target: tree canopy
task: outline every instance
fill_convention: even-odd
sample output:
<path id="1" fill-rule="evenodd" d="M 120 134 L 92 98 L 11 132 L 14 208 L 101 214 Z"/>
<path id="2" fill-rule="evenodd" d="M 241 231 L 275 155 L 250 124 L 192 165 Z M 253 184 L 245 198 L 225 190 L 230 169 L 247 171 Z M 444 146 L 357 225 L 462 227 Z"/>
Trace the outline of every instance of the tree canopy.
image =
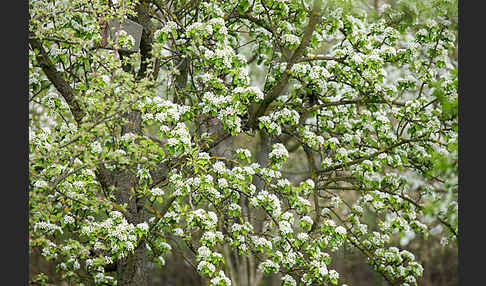
<path id="1" fill-rule="evenodd" d="M 392 1 L 375 6 L 365 1 L 273 0 L 29 0 L 29 247 L 54 263 L 62 279 L 81 285 L 146 285 L 154 265 L 164 268 L 169 253 L 180 255 L 201 275 L 206 285 L 258 285 L 266 275 L 278 275 L 283 285 L 342 285 L 346 275 L 333 269 L 333 256 L 340 248 L 354 248 L 390 285 L 416 285 L 424 269 L 413 253 L 402 248 L 398 241 L 416 236 L 441 236 L 441 244 L 457 243 L 457 143 L 457 12 L 454 1 Z M 31 279 L 44 284 L 51 279 L 42 273 Z M 141 25 L 141 35 L 125 28 L 129 25 Z M 122 24 L 112 31 L 114 21 Z M 375 224 L 365 217 L 373 215 Z"/>

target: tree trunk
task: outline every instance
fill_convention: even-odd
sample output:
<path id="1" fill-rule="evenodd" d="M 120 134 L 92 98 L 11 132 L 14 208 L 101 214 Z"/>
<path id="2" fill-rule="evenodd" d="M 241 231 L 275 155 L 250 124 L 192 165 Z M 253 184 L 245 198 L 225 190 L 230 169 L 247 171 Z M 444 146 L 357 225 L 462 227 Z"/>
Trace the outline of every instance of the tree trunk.
<path id="1" fill-rule="evenodd" d="M 146 218 L 143 207 L 144 201 L 133 196 L 131 193 L 137 189 L 137 176 L 124 170 L 121 170 L 115 173 L 115 181 L 116 189 L 115 194 L 118 204 L 126 204 L 127 216 L 128 223 L 136 224 L 144 222 Z M 132 254 L 117 262 L 118 285 L 129 286 L 143 286 L 148 285 L 148 275 L 147 271 L 148 261 L 145 244 L 142 241 L 136 248 Z M 138 111 L 130 111 L 127 115 L 128 122 L 122 127 L 122 135 L 128 133 L 141 134 L 141 113 Z"/>
<path id="2" fill-rule="evenodd" d="M 145 243 L 142 243 L 135 249 L 134 254 L 130 255 L 126 258 L 118 263 L 118 286 L 144 286 L 148 285 L 148 275 L 147 270 L 148 262 L 148 258 L 146 254 Z"/>
<path id="3" fill-rule="evenodd" d="M 145 243 L 140 243 L 136 248 L 132 254 L 117 263 L 118 285 L 127 286 L 143 286 L 148 285 L 148 265 L 149 259 L 146 253 Z M 135 225 L 143 222 L 147 219 L 147 215 L 144 211 L 144 200 L 135 198 L 131 192 L 136 190 L 137 182 L 137 176 L 128 172 L 122 171 L 115 174 L 116 195 L 118 203 L 127 203 L 128 221 Z M 148 67 L 146 60 L 151 58 L 152 38 L 152 26 L 150 16 L 149 3 L 146 1 L 141 1 L 137 5 L 135 10 L 137 14 L 133 20 L 143 26 L 142 35 L 140 46 L 141 60 L 140 68 L 138 72 L 137 79 L 141 79 L 147 76 Z M 127 122 L 122 129 L 122 136 L 127 133 L 142 135 L 141 120 L 141 112 L 137 110 L 133 110 L 126 115 Z M 124 66 L 124 70 L 129 67 Z"/>

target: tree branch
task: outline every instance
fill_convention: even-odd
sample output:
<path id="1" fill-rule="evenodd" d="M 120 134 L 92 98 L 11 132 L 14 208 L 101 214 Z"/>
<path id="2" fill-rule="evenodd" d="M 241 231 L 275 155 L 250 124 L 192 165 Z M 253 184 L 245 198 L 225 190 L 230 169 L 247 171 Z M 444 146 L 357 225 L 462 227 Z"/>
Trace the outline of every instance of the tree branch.
<path id="1" fill-rule="evenodd" d="M 365 156 L 361 157 L 349 162 L 344 163 L 334 166 L 321 170 L 318 171 L 319 174 L 327 173 L 338 169 L 356 164 L 379 155 L 379 154 L 387 152 L 393 149 L 402 145 L 414 142 L 416 142 L 424 140 L 424 138 L 420 137 L 419 138 L 404 140 L 395 144 L 392 145 L 386 148 L 383 148 L 376 152 L 367 156 Z"/>
<path id="2" fill-rule="evenodd" d="M 61 74 L 49 58 L 40 40 L 36 38 L 29 38 L 29 42 L 31 46 L 36 51 L 36 59 L 38 64 L 51 82 L 66 101 L 75 120 L 79 125 L 85 114 L 78 102 L 76 101 L 74 92 L 70 85 L 65 81 Z"/>
<path id="3" fill-rule="evenodd" d="M 317 24 L 321 17 L 319 13 L 320 7 L 320 1 L 314 1 L 314 6 L 310 14 L 309 23 L 305 30 L 300 44 L 297 48 L 292 55 L 282 76 L 278 83 L 274 86 L 270 93 L 263 100 L 256 111 L 252 113 L 249 119 L 247 126 L 250 128 L 255 128 L 257 118 L 264 114 L 269 105 L 279 96 L 287 85 L 289 81 L 290 75 L 290 71 L 292 67 L 301 57 L 308 46 L 313 33 Z"/>

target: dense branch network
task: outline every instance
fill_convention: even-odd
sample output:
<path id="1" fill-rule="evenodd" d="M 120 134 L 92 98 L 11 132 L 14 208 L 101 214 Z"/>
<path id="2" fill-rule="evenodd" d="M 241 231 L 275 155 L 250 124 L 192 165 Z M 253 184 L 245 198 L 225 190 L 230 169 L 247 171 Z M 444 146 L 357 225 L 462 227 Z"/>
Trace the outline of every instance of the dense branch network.
<path id="1" fill-rule="evenodd" d="M 380 19 L 322 5 L 321 1 L 267 0 L 243 1 L 96 1 L 72 0 L 68 1 L 30 1 L 29 45 L 30 147 L 30 246 L 55 262 L 64 280 L 105 285 L 147 285 L 148 262 L 164 265 L 170 252 L 179 253 L 211 285 L 257 285 L 265 275 L 276 273 L 285 285 L 318 285 L 337 284 L 341 274 L 331 268 L 333 255 L 347 245 L 355 247 L 390 284 L 416 285 L 424 269 L 411 252 L 394 247 L 397 235 L 419 233 L 427 236 L 435 223 L 445 227 L 442 242 L 457 241 L 457 64 L 448 51 L 454 47 L 455 38 L 446 15 L 414 25 L 397 25 L 392 19 L 401 15 L 388 6 Z M 138 52 L 125 52 L 135 46 L 135 36 L 120 30 L 115 38 L 103 38 L 106 25 L 113 19 L 128 19 L 143 26 Z M 366 213 L 375 213 L 379 220 L 376 225 L 364 223 Z"/>

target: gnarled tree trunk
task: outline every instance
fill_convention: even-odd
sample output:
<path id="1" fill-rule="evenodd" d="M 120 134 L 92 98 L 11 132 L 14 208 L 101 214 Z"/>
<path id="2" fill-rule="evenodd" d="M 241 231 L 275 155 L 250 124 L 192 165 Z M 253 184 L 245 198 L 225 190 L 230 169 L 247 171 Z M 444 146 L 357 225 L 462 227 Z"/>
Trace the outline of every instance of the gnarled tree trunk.
<path id="1" fill-rule="evenodd" d="M 134 253 L 117 262 L 117 275 L 118 285 L 127 286 L 142 286 L 149 285 L 149 281 L 148 268 L 149 258 L 146 253 L 145 241 L 136 246 Z M 114 178 L 114 183 L 116 187 L 115 195 L 119 204 L 127 204 L 127 209 L 128 215 L 127 220 L 134 225 L 144 222 L 148 218 L 144 210 L 144 201 L 132 195 L 133 191 L 136 190 L 138 180 L 134 172 L 130 173 L 125 171 L 115 171 Z M 151 58 L 152 34 L 152 26 L 150 16 L 149 3 L 143 0 L 137 4 L 136 9 L 137 15 L 133 20 L 143 26 L 140 48 L 141 58 L 141 65 L 136 78 L 140 79 L 148 76 L 147 64 L 145 60 Z M 122 128 L 122 136 L 127 133 L 142 135 L 141 120 L 141 112 L 136 109 L 126 114 L 127 123 Z M 124 70 L 130 70 L 130 67 L 123 66 Z"/>

